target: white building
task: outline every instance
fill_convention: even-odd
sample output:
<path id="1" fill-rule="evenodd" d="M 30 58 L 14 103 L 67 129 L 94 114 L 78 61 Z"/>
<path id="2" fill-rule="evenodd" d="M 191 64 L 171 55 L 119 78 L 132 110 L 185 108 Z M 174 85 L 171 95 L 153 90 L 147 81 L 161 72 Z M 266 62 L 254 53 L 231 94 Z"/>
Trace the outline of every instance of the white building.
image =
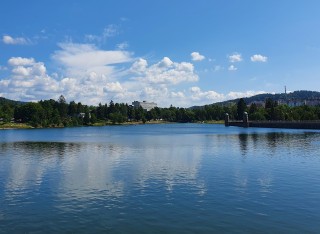
<path id="1" fill-rule="evenodd" d="M 149 111 L 154 108 L 157 107 L 157 104 L 153 102 L 147 102 L 145 101 L 141 102 L 137 101 L 133 101 L 135 102 L 132 102 L 133 107 L 136 108 L 142 107 L 144 110 Z"/>

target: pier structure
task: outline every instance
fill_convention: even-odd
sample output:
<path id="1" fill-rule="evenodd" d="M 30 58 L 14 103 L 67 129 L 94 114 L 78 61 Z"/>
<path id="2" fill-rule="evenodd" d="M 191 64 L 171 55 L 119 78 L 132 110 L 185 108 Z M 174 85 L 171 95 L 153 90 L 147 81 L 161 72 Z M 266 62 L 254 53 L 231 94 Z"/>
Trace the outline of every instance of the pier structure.
<path id="1" fill-rule="evenodd" d="M 244 112 L 243 116 L 243 120 L 230 120 L 230 117 L 228 113 L 225 114 L 225 126 L 227 127 L 232 126 L 248 128 L 248 127 L 267 128 L 275 128 L 296 129 L 320 129 L 320 121 L 251 121 L 250 122 L 249 117 L 247 112 Z"/>

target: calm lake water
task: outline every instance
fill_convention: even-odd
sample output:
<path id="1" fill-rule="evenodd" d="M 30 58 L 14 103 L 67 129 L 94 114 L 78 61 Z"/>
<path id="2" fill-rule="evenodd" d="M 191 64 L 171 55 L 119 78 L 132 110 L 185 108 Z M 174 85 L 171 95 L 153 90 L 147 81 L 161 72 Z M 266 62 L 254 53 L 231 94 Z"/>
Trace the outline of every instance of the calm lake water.
<path id="1" fill-rule="evenodd" d="M 23 130 L 0 130 L 0 233 L 214 233 L 230 232 L 235 233 L 320 233 L 320 131 L 241 128 L 202 124 L 165 124 L 158 125 L 118 126 Z"/>

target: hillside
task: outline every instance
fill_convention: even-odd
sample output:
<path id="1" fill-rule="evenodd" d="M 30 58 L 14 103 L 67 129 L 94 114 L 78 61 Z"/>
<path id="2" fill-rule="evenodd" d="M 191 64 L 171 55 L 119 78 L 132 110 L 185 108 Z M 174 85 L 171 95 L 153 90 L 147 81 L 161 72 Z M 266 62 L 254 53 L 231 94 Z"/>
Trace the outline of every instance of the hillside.
<path id="1" fill-rule="evenodd" d="M 264 101 L 268 98 L 270 98 L 276 101 L 287 99 L 288 100 L 300 100 L 315 99 L 319 99 L 320 97 L 320 92 L 314 91 L 310 91 L 302 90 L 300 91 L 293 91 L 295 92 L 284 94 L 286 93 L 274 94 L 261 94 L 250 97 L 244 98 L 245 102 L 248 104 L 254 102 Z M 235 99 L 230 101 L 219 103 L 222 104 L 233 102 L 238 102 L 239 99 Z"/>
<path id="2" fill-rule="evenodd" d="M 261 94 L 249 97 L 247 97 L 243 98 L 247 104 L 249 104 L 253 102 L 264 102 L 267 98 L 271 98 L 275 101 L 284 100 L 282 99 L 293 100 L 301 100 L 316 99 L 320 99 L 320 92 L 315 91 L 311 91 L 302 90 L 298 91 L 295 91 L 290 93 L 284 94 L 286 93 L 272 94 L 269 93 L 265 94 Z M 236 99 L 235 99 L 222 102 L 218 102 L 210 105 L 220 105 L 224 106 L 237 103 L 238 102 L 240 98 Z M 204 106 L 194 106 L 190 108 L 193 109 L 201 108 Z"/>
<path id="3" fill-rule="evenodd" d="M 12 105 L 14 106 L 19 104 L 23 104 L 25 102 L 16 101 L 8 99 L 1 97 L 0 98 L 0 106 L 3 105 L 7 104 Z"/>

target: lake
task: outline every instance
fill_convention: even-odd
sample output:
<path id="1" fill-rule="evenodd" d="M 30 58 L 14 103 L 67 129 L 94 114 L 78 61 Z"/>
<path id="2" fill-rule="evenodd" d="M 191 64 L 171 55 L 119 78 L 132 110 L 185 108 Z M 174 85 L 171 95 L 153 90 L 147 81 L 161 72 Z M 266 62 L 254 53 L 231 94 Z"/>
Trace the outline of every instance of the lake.
<path id="1" fill-rule="evenodd" d="M 54 129 L 4 130 L 0 131 L 0 233 L 214 233 L 320 233 L 320 131 L 315 131 L 226 127 L 222 125 L 196 124 L 161 124 L 152 125 L 89 127 Z"/>

